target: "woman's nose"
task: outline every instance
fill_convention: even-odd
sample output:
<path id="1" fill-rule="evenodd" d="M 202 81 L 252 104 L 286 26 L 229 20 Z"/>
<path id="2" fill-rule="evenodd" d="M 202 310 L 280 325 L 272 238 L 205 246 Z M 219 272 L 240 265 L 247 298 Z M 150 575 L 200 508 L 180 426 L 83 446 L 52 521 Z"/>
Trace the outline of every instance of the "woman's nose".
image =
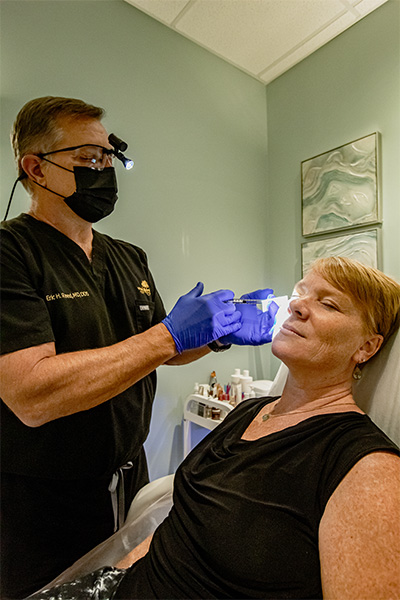
<path id="1" fill-rule="evenodd" d="M 289 314 L 295 314 L 300 317 L 304 317 L 307 311 L 306 301 L 305 300 L 304 296 L 301 297 L 297 295 L 295 295 L 290 298 L 289 303 Z"/>

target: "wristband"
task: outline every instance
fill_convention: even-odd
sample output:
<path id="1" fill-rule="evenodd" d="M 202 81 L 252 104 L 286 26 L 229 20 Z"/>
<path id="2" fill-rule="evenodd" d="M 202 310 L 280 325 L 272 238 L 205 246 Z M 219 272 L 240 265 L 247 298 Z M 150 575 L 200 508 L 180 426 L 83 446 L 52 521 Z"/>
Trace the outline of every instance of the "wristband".
<path id="1" fill-rule="evenodd" d="M 224 345 L 219 342 L 218 340 L 215 340 L 208 344 L 208 347 L 214 352 L 223 352 L 231 348 L 231 344 Z"/>

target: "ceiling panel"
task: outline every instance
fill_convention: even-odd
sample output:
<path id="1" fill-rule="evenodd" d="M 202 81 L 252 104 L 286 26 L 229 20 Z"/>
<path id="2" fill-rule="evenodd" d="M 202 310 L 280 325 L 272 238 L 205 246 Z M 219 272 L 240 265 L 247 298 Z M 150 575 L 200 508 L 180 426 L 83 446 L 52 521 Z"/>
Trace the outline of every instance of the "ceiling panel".
<path id="1" fill-rule="evenodd" d="M 125 0 L 129 3 L 264 83 L 268 83 L 344 31 L 359 20 L 386 2 L 388 0 Z"/>
<path id="2" fill-rule="evenodd" d="M 153 16 L 166 24 L 170 25 L 174 20 L 190 2 L 190 0 L 133 0 L 135 1 L 126 0 L 131 4 L 136 7 Z"/>
<path id="3" fill-rule="evenodd" d="M 273 63 L 295 46 L 326 25 L 334 18 L 345 12 L 343 5 L 339 0 L 324 0 L 322 7 L 321 0 L 287 0 L 278 2 L 274 0 L 252 0 L 248 3 L 241 0 L 221 0 L 195 3 L 191 9 L 186 12 L 176 25 L 178 31 L 210 48 L 219 55 L 225 57 L 231 62 L 256 75 L 265 69 L 267 56 L 269 63 Z"/>

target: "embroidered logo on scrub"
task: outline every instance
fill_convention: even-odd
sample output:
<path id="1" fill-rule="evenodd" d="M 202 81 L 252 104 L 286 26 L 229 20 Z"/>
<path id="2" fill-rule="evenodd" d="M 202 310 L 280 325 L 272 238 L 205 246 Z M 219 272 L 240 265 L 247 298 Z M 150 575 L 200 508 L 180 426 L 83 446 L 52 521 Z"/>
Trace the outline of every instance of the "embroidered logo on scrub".
<path id="1" fill-rule="evenodd" d="M 79 298 L 88 297 L 90 295 L 88 291 L 75 291 L 67 293 L 61 292 L 53 294 L 47 294 L 46 297 L 46 301 L 50 302 L 50 301 L 62 299 L 75 299 Z"/>
<path id="2" fill-rule="evenodd" d="M 149 286 L 147 282 L 144 280 L 141 282 L 141 286 L 138 286 L 137 289 L 143 294 L 147 294 L 145 295 L 150 296 L 151 295 L 151 291 Z"/>

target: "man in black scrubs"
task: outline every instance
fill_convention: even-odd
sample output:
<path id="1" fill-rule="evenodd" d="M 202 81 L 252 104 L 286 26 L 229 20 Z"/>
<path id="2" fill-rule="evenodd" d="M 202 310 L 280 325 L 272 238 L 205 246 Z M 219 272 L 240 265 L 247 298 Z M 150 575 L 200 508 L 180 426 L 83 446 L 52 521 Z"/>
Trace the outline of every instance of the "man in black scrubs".
<path id="1" fill-rule="evenodd" d="M 156 368 L 162 364 L 185 364 L 220 346 L 219 337 L 235 343 L 256 343 L 245 339 L 228 338 L 242 328 L 241 314 L 230 301 L 234 293 L 224 290 L 203 296 L 201 283 L 180 299 L 167 317 L 155 286 L 143 249 L 93 231 L 92 224 L 112 212 L 117 196 L 113 159 L 118 155 L 118 148 L 112 147 L 101 121 L 103 110 L 74 99 L 47 97 L 30 101 L 21 110 L 14 125 L 12 140 L 20 179 L 32 197 L 29 212 L 1 224 L 2 307 L 1 389 L 2 451 L 2 598 L 22 598 L 35 591 L 112 533 L 122 523 L 133 496 L 149 479 L 143 445 L 148 433 L 156 384 Z"/>

